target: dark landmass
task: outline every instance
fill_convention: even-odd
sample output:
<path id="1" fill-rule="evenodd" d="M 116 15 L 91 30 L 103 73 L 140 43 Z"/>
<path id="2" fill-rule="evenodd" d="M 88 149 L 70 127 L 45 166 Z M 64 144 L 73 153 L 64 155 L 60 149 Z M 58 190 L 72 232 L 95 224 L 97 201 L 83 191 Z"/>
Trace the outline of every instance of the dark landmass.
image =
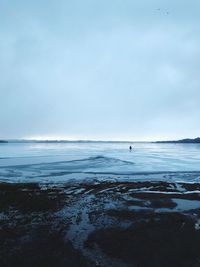
<path id="1" fill-rule="evenodd" d="M 97 182 L 87 183 L 57 185 L 47 184 L 43 185 L 35 184 L 10 184 L 4 183 L 0 184 L 0 267 L 67 267 L 93 267 L 97 266 L 110 267 L 200 267 L 200 184 L 189 184 L 181 183 L 177 184 L 162 182 Z"/>
<path id="2" fill-rule="evenodd" d="M 15 139 L 11 139 L 6 141 L 4 140 L 0 140 L 0 143 L 45 143 L 49 144 L 58 143 L 81 143 L 98 143 L 102 144 L 113 143 L 123 143 L 127 144 L 136 143 L 200 143 L 200 137 L 196 137 L 198 138 L 191 139 L 187 138 L 188 139 L 175 140 L 157 141 L 152 142 L 148 141 L 111 141 L 93 140 L 37 140 Z"/>
<path id="3" fill-rule="evenodd" d="M 196 137 L 198 138 L 191 139 L 187 138 L 187 139 L 176 140 L 168 141 L 157 141 L 154 143 L 200 143 L 200 137 Z"/>

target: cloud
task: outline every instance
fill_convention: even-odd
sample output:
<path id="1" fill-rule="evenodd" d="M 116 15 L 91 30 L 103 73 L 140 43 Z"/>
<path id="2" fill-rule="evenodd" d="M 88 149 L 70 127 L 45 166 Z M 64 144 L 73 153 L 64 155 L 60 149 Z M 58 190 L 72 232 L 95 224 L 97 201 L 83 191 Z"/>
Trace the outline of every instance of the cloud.
<path id="1" fill-rule="evenodd" d="M 142 1 L 142 3 L 130 1 L 116 1 L 115 4 L 105 1 L 38 1 L 30 2 L 22 1 L 0 1 L 0 71 L 1 75 L 0 86 L 0 136 L 10 138 L 32 136 L 55 136 L 100 139 L 154 139 L 158 136 L 162 139 L 197 136 L 199 131 L 198 120 L 200 113 L 198 105 L 200 80 L 198 73 L 200 55 L 199 51 L 200 41 L 198 25 L 199 21 L 196 10 L 199 5 L 194 1 L 190 4 L 177 1 L 168 1 L 166 5 L 161 1 Z"/>

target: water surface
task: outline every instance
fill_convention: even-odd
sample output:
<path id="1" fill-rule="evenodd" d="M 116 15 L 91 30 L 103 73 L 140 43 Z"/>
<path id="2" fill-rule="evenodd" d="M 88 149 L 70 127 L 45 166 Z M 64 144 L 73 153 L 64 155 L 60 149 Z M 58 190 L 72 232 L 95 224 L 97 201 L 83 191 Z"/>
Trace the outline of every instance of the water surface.
<path id="1" fill-rule="evenodd" d="M 6 181 L 28 181 L 32 180 L 43 181 L 66 181 L 73 178 L 79 179 L 87 176 L 90 177 L 95 175 L 95 177 L 102 175 L 110 177 L 113 175 L 120 175 L 119 179 L 123 177 L 136 179 L 162 179 L 175 178 L 187 181 L 198 181 L 200 174 L 200 144 L 178 144 L 144 143 L 126 143 L 112 142 L 108 143 L 86 142 L 83 143 L 77 142 L 71 143 L 12 143 L 0 144 L 0 179 Z M 133 145 L 133 151 L 129 152 L 129 145 Z"/>

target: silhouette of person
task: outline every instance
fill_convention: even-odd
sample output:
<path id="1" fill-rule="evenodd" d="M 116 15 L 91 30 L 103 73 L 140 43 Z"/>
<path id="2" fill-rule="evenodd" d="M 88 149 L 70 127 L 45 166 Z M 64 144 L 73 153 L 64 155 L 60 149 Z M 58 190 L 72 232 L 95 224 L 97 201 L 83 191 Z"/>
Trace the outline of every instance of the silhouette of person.
<path id="1" fill-rule="evenodd" d="M 132 146 L 131 147 L 130 145 L 129 150 L 132 151 Z"/>

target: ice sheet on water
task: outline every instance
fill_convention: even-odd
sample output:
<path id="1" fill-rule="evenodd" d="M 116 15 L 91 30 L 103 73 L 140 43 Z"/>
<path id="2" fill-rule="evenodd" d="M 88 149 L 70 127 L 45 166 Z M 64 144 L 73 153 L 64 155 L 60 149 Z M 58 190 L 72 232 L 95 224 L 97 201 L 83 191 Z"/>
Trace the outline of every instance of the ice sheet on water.
<path id="1" fill-rule="evenodd" d="M 66 182 L 72 179 L 80 180 L 85 179 L 109 180 L 110 179 L 129 181 L 148 181 L 146 180 L 155 181 L 186 182 L 200 182 L 200 172 L 196 171 L 190 172 L 154 171 L 156 172 L 140 171 L 135 167 L 134 162 L 113 158 L 101 156 L 96 156 L 82 159 L 66 161 L 54 162 L 47 163 L 27 164 L 0 167 L 0 180 L 7 182 L 54 182 Z"/>
<path id="2" fill-rule="evenodd" d="M 134 180 L 146 181 L 144 180 L 158 181 L 183 182 L 190 182 L 192 183 L 200 181 L 200 145 L 196 144 L 171 144 L 133 143 L 133 152 L 128 150 L 130 144 L 117 142 L 103 143 L 93 142 L 55 143 L 50 144 L 40 143 L 33 143 L 10 143 L 0 146 L 0 180 L 5 182 L 28 182 L 32 181 L 45 182 L 62 182 L 85 179 L 89 181 L 93 180 L 122 180 L 127 181 Z"/>

